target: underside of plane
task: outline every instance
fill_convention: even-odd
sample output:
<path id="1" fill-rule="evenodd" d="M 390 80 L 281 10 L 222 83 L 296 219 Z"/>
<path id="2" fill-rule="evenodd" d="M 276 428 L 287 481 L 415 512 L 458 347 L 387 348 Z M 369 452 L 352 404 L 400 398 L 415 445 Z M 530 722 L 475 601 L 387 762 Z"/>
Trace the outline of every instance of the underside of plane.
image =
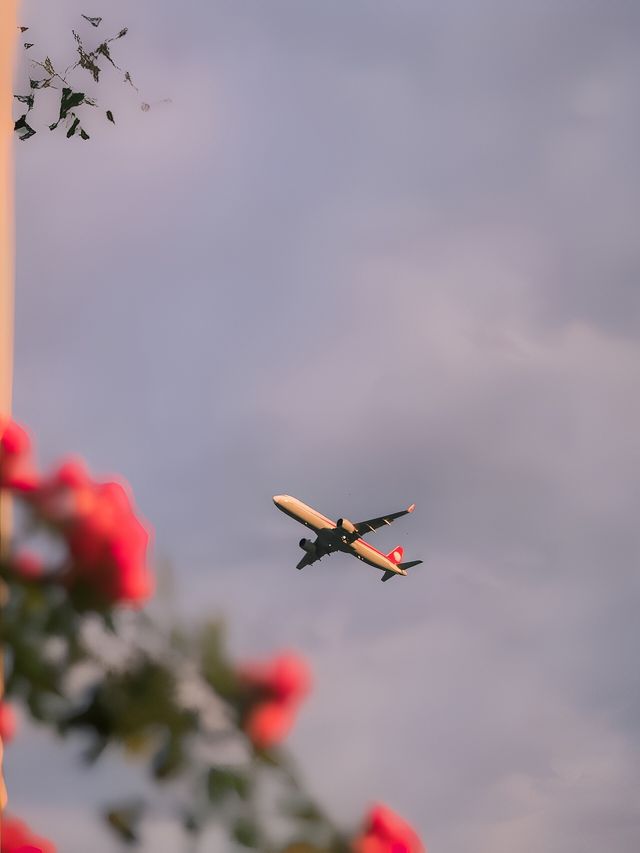
<path id="1" fill-rule="evenodd" d="M 399 545 L 387 554 L 380 551 L 363 539 L 364 535 L 374 531 L 413 511 L 416 505 L 412 505 L 404 510 L 364 521 L 355 524 L 345 518 L 340 518 L 335 522 L 315 510 L 301 501 L 289 495 L 276 495 L 273 499 L 277 507 L 286 514 L 308 527 L 316 533 L 316 540 L 302 538 L 298 544 L 305 553 L 296 568 L 300 570 L 326 556 L 339 551 L 350 554 L 383 572 L 381 580 L 385 582 L 398 574 L 406 577 L 407 569 L 422 563 L 422 560 L 403 562 L 403 548 Z"/>

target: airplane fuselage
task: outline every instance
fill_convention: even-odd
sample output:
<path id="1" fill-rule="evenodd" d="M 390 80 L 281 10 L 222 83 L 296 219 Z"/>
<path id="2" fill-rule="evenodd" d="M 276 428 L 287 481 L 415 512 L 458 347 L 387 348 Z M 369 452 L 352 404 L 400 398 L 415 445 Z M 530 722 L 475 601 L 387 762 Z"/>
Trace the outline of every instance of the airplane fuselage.
<path id="1" fill-rule="evenodd" d="M 350 554 L 382 571 L 406 576 L 407 572 L 387 556 L 360 537 L 354 538 L 349 534 L 348 521 L 343 521 L 344 526 L 338 524 L 296 498 L 288 495 L 275 495 L 273 500 L 278 509 L 317 533 L 316 543 L 309 543 L 309 553 L 313 554 L 312 562 L 328 554 L 340 551 Z M 306 540 L 300 540 L 302 548 Z M 311 548 L 315 549 L 312 553 Z"/>

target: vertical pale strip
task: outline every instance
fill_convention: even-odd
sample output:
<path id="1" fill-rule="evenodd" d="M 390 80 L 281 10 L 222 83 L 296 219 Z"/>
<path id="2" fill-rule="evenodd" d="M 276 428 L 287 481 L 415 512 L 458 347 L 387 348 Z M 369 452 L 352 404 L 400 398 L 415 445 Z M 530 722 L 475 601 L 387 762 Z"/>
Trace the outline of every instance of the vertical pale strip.
<path id="1" fill-rule="evenodd" d="M 0 0 L 0 414 L 8 415 L 11 409 L 13 364 L 14 272 L 14 222 L 12 149 L 13 143 L 12 103 L 13 99 L 13 63 L 17 32 L 17 0 Z M 0 554 L 6 547 L 9 534 L 10 520 L 8 502 L 0 497 Z M 6 796 L 2 766 L 2 754 L 0 745 L 0 810 L 4 810 Z M 3 657 L 0 653 L 0 699 L 2 695 L 4 683 Z M 3 604 L 4 590 L 0 590 L 0 608 Z"/>

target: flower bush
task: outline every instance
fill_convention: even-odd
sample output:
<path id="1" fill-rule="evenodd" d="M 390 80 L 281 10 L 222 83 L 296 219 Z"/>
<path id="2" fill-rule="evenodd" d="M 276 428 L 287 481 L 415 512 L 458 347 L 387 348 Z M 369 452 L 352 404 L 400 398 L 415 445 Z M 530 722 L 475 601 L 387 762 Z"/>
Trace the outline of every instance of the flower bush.
<path id="1" fill-rule="evenodd" d="M 149 527 L 140 520 L 133 509 L 130 492 L 126 484 L 117 482 L 98 482 L 92 479 L 81 461 L 70 460 L 60 466 L 30 493 L 29 500 L 32 510 L 43 521 L 59 529 L 67 544 L 70 562 L 63 581 L 70 587 L 84 592 L 89 600 L 109 605 L 118 603 L 143 604 L 153 592 L 153 582 L 146 558 L 150 535 Z"/>
<path id="2" fill-rule="evenodd" d="M 57 567 L 55 578 L 70 589 L 87 606 L 101 607 L 127 603 L 136 605 L 144 603 L 152 594 L 153 582 L 147 561 L 150 530 L 134 511 L 129 487 L 124 483 L 115 481 L 101 482 L 92 479 L 82 460 L 67 460 L 46 477 L 38 473 L 32 457 L 31 442 L 24 428 L 5 418 L 0 424 L 0 486 L 22 498 L 31 516 L 31 525 L 48 527 L 66 543 L 68 558 L 64 565 Z M 24 577 L 33 577 L 44 571 L 44 567 L 35 555 L 17 552 L 12 560 L 15 570 Z"/>
<path id="3" fill-rule="evenodd" d="M 413 828 L 383 805 L 373 807 L 359 833 L 340 830 L 305 790 L 283 745 L 311 689 L 311 673 L 303 657 L 289 650 L 269 659 L 235 663 L 227 653 L 221 623 L 212 622 L 186 630 L 174 625 L 163 631 L 140 608 L 154 592 L 149 556 L 151 527 L 137 514 L 129 487 L 122 480 L 94 480 L 82 460 L 68 459 L 44 475 L 36 466 L 26 429 L 7 418 L 0 420 L 0 492 L 12 495 L 19 507 L 13 543 L 0 561 L 0 573 L 8 595 L 0 626 L 0 640 L 5 647 L 7 700 L 0 704 L 0 736 L 6 744 L 16 735 L 15 703 L 20 703 L 33 719 L 47 725 L 64 738 L 84 735 L 86 762 L 97 762 L 105 752 L 117 750 L 144 764 L 156 785 L 170 786 L 176 797 L 170 812 L 188 836 L 198 836 L 213 823 L 224 826 L 234 846 L 281 853 L 421 853 L 424 849 Z M 104 810 L 105 823 L 126 843 L 136 845 L 144 836 L 144 826 L 156 804 L 140 799 L 108 805 Z M 1 853 L 56 853 L 52 843 L 33 834 L 21 820 L 3 816 Z M 269 808 L 258 791 L 264 786 L 279 795 Z M 49 545 L 35 552 L 32 537 L 47 532 Z M 93 675 L 90 683 L 73 678 L 89 664 Z"/>

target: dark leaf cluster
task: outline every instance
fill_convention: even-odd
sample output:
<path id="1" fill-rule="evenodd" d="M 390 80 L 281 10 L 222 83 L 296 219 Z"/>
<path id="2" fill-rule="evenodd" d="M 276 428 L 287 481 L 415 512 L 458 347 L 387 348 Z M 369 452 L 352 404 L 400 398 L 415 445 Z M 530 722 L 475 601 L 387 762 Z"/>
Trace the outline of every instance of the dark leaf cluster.
<path id="1" fill-rule="evenodd" d="M 57 121 L 49 125 L 49 130 L 55 130 L 64 120 L 67 138 L 77 136 L 84 140 L 89 139 L 89 135 L 81 123 L 81 119 L 75 110 L 82 106 L 96 106 L 96 101 L 78 90 L 70 81 L 71 76 L 78 68 L 88 72 L 94 84 L 101 83 L 102 63 L 106 62 L 114 68 L 123 73 L 123 81 L 138 91 L 133 83 L 130 73 L 119 66 L 112 55 L 112 44 L 127 35 L 128 28 L 121 28 L 113 37 L 104 39 L 93 48 L 88 48 L 79 32 L 72 30 L 76 47 L 77 59 L 64 72 L 56 70 L 50 57 L 46 56 L 44 60 L 31 60 L 31 66 L 38 72 L 38 76 L 30 76 L 29 83 L 30 93 L 25 95 L 15 95 L 16 100 L 27 105 L 26 111 L 15 120 L 14 128 L 20 140 L 26 140 L 35 135 L 36 129 L 27 122 L 28 113 L 34 109 L 36 92 L 47 89 L 61 90 L 59 116 Z M 82 15 L 82 18 L 95 30 L 101 23 L 103 17 Z M 104 111 L 108 121 L 115 125 L 114 113 L 110 108 Z M 24 49 L 29 50 L 35 43 L 25 42 Z M 149 110 L 149 104 L 145 103 L 141 105 L 144 111 Z M 21 26 L 20 33 L 26 32 L 29 28 Z"/>

